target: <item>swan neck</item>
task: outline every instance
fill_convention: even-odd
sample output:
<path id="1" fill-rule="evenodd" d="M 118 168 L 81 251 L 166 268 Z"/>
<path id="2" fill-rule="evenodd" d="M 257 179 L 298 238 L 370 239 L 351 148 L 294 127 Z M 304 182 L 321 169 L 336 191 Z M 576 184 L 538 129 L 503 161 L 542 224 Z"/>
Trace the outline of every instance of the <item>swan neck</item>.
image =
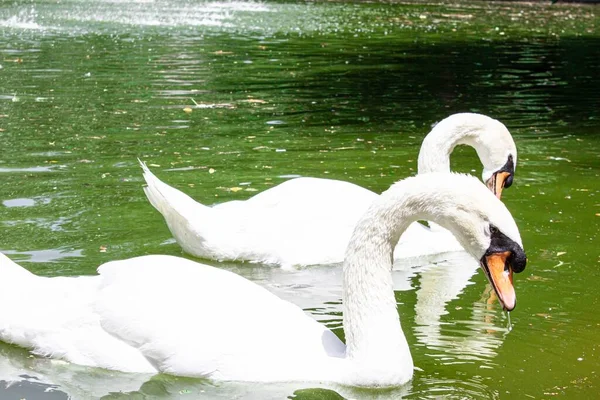
<path id="1" fill-rule="evenodd" d="M 466 119 L 458 119 L 450 117 L 438 123 L 424 139 L 419 153 L 418 164 L 418 173 L 445 172 L 450 172 L 450 156 L 457 145 L 468 145 L 475 148 L 479 157 L 483 162 L 485 155 L 481 152 L 486 149 L 484 144 L 479 140 L 483 127 L 479 123 L 471 123 Z"/>
<path id="2" fill-rule="evenodd" d="M 426 217 L 433 217 L 432 213 L 426 210 L 427 202 L 423 201 L 425 193 L 417 185 L 410 189 L 400 183 L 393 186 L 376 200 L 358 223 L 348 247 L 343 268 L 343 279 L 344 325 L 347 347 L 346 356 L 360 366 L 362 376 L 368 376 L 369 372 L 376 371 L 380 378 L 399 381 L 410 379 L 413 369 L 412 357 L 401 326 L 392 280 L 393 251 L 401 235 L 412 221 Z"/>

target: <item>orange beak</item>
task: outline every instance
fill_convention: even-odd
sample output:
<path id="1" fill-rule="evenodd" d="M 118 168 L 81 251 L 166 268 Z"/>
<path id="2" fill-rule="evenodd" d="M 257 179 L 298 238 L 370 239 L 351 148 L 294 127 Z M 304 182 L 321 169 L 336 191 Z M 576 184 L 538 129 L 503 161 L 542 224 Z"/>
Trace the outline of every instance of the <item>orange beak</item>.
<path id="1" fill-rule="evenodd" d="M 506 183 L 506 179 L 510 176 L 510 172 L 506 172 L 498 172 L 494 173 L 491 177 L 486 183 L 487 187 L 495 194 L 498 199 L 501 199 L 502 191 Z"/>
<path id="2" fill-rule="evenodd" d="M 483 257 L 482 262 L 482 266 L 497 295 L 500 302 L 505 310 L 512 311 L 516 305 L 516 296 L 513 284 L 513 272 L 512 267 L 508 264 L 507 260 L 511 253 L 510 251 L 504 251 L 506 252 L 494 253 Z"/>

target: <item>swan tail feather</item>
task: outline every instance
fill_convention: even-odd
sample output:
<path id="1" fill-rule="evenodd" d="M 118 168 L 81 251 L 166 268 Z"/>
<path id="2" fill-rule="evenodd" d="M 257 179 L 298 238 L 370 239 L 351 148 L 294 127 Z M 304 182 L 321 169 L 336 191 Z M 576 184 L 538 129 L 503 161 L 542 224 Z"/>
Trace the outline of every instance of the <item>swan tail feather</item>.
<path id="1" fill-rule="evenodd" d="M 187 195 L 180 191 L 166 184 L 156 177 L 149 169 L 145 163 L 138 159 L 142 168 L 144 177 L 146 184 L 144 191 L 150 202 L 156 209 L 164 215 L 166 212 L 173 211 L 185 216 L 190 215 L 211 209 L 197 202 Z"/>
<path id="2" fill-rule="evenodd" d="M 200 229 L 206 224 L 210 217 L 211 208 L 197 202 L 184 193 L 164 183 L 153 174 L 144 162 L 138 159 L 143 172 L 146 185 L 143 189 L 152 206 L 162 214 L 171 232 L 177 241 L 187 252 L 201 257 L 203 253 L 192 244 L 198 240 L 202 241 L 204 239 Z M 190 240 L 193 236 L 196 240 Z"/>

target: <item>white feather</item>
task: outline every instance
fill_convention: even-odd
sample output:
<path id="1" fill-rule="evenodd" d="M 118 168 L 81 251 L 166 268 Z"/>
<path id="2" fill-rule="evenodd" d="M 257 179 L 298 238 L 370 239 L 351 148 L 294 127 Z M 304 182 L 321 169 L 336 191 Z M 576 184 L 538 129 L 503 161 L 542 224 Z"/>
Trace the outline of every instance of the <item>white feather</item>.
<path id="1" fill-rule="evenodd" d="M 399 321 L 391 279 L 392 252 L 403 230 L 413 221 L 420 218 L 430 219 L 453 231 L 471 255 L 479 259 L 490 245 L 490 232 L 484 228 L 492 222 L 504 233 L 520 243 L 517 227 L 505 206 L 475 178 L 461 175 L 432 173 L 409 178 L 394 185 L 377 199 L 357 224 L 349 244 L 343 270 L 344 327 L 347 347 L 328 329 L 305 314 L 303 310 L 234 273 L 173 256 L 153 255 L 106 263 L 98 268 L 99 275 L 91 277 L 57 278 L 38 277 L 24 270 L 5 256 L 0 254 L 0 282 L 4 283 L 0 296 L 0 339 L 28 348 L 36 354 L 91 366 L 135 372 L 162 372 L 185 376 L 199 376 L 217 380 L 268 382 L 279 381 L 321 381 L 360 386 L 398 386 L 410 379 L 413 372 L 412 358 Z"/>
<path id="2" fill-rule="evenodd" d="M 176 240 L 186 252 L 197 257 L 219 260 L 246 261 L 287 267 L 341 263 L 354 226 L 378 195 L 373 192 L 349 182 L 305 177 L 290 180 L 256 195 L 245 201 L 233 201 L 210 207 L 204 206 L 178 190 L 161 181 L 141 162 L 147 186 L 144 190 L 150 202 L 163 216 Z M 452 115 L 436 125 L 424 141 L 419 155 L 419 172 L 450 172 L 449 155 L 457 144 L 466 144 L 475 147 L 484 166 L 484 176 L 505 166 L 508 154 L 512 154 L 516 163 L 516 149 L 510 133 L 500 122 L 482 115 L 465 113 Z M 463 250 L 450 233 L 442 229 L 431 229 L 414 222 L 403 236 L 395 253 L 397 258 L 415 257 Z"/>

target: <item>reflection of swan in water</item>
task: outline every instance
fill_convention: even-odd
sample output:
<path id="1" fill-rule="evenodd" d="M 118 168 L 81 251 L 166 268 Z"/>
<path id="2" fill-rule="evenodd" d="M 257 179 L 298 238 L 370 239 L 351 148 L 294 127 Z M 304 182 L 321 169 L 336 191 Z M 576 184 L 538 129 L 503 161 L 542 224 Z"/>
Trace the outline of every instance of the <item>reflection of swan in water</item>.
<path id="1" fill-rule="evenodd" d="M 466 286 L 470 284 L 471 277 L 476 273 L 479 266 L 465 253 L 454 253 L 451 258 L 442 262 L 435 266 L 431 265 L 421 271 L 420 287 L 416 292 L 417 298 L 415 308 L 415 329 L 417 340 L 428 348 L 442 351 L 446 359 L 450 353 L 454 355 L 453 362 L 457 360 L 479 360 L 495 357 L 497 348 L 503 343 L 503 334 L 507 329 L 492 325 L 493 316 L 497 310 L 492 310 L 484 300 L 476 302 L 473 306 L 469 320 L 461 320 L 454 315 L 451 323 L 442 321 L 443 316 L 449 314 L 448 306 L 451 301 L 458 298 Z M 490 294 L 489 287 L 484 293 L 483 298 L 489 298 Z M 466 329 L 459 329 L 462 324 Z M 443 334 L 444 329 L 450 334 Z"/>
<path id="2" fill-rule="evenodd" d="M 374 400 L 405 397 L 410 391 L 412 386 L 410 382 L 402 387 L 382 392 L 364 393 L 358 389 L 332 384 L 300 383 L 274 383 L 268 384 L 227 382 L 217 385 L 202 378 L 184 378 L 167 375 L 141 374 L 119 372 L 77 365 L 58 360 L 31 356 L 27 350 L 0 342 L 0 399 L 88 400 L 113 400 L 148 399 L 179 400 L 184 399 L 209 398 L 213 400 L 246 399 L 259 399 L 264 400 L 294 398 L 300 399 L 314 399 L 317 394 L 329 399 L 357 398 Z"/>
<path id="3" fill-rule="evenodd" d="M 445 307 L 452 300 L 456 299 L 462 291 L 472 276 L 477 272 L 478 264 L 473 261 L 467 254 L 459 253 L 455 253 L 453 257 L 435 265 L 431 265 L 421 271 L 420 287 L 417 291 L 417 301 L 415 307 L 416 315 L 415 322 L 419 325 L 435 325 L 440 323 L 440 317 L 448 313 Z"/>
<path id="4" fill-rule="evenodd" d="M 81 366 L 51 359 L 31 357 L 27 351 L 0 342 L 0 399 L 59 400 L 113 400 L 150 399 L 177 400 L 198 398 L 216 400 L 245 399 L 277 400 L 289 398 L 294 394 L 298 400 L 304 398 L 302 394 L 309 395 L 305 398 L 314 399 L 310 394 L 329 394 L 324 398 L 335 399 L 340 395 L 347 398 L 389 399 L 391 394 L 394 398 L 401 398 L 411 391 L 411 383 L 395 390 L 366 396 L 355 389 L 343 386 L 309 383 L 272 383 L 268 385 L 252 383 L 238 383 L 234 382 L 215 384 L 199 378 L 184 378 L 166 375 L 133 374 Z"/>
<path id="5" fill-rule="evenodd" d="M 98 399 L 110 392 L 131 391 L 136 390 L 153 375 L 146 374 L 128 374 L 94 368 L 84 367 L 59 360 L 37 357 L 32 357 L 28 351 L 17 347 L 0 342 L 0 398 L 4 399 L 15 394 L 28 394 L 28 396 L 13 397 L 32 399 L 66 399 L 65 393 L 72 399 Z M 53 393 L 44 393 L 41 397 L 43 391 L 50 391 Z M 5 387 L 9 387 L 8 392 Z"/>

